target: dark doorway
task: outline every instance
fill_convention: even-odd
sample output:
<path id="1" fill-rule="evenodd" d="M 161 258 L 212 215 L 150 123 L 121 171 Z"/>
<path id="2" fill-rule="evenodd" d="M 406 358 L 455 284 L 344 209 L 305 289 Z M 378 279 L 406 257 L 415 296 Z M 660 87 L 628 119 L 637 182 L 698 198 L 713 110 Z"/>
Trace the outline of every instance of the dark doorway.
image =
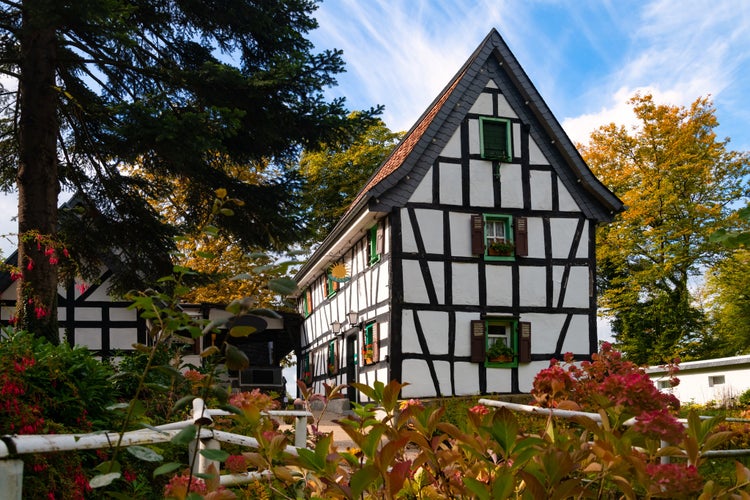
<path id="1" fill-rule="evenodd" d="M 355 331 L 346 337 L 346 372 L 347 394 L 348 400 L 352 403 L 357 401 L 357 390 L 350 385 L 356 381 L 357 355 L 357 342 L 356 344 L 357 336 Z"/>

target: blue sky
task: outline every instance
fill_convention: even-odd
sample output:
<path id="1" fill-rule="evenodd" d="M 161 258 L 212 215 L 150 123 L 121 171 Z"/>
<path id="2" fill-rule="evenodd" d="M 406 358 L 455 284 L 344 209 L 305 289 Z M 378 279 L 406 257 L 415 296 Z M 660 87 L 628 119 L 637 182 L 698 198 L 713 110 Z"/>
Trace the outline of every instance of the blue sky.
<path id="1" fill-rule="evenodd" d="M 572 140 L 585 143 L 591 131 L 606 123 L 632 124 L 632 114 L 626 101 L 638 91 L 654 93 L 656 101 L 686 106 L 700 96 L 712 95 L 720 124 L 719 137 L 732 137 L 731 149 L 750 151 L 750 1 L 744 0 L 399 0 L 324 0 L 315 14 L 321 27 L 309 34 L 318 49 L 342 48 L 347 69 L 329 95 L 346 97 L 350 109 L 365 109 L 380 103 L 386 106 L 383 119 L 392 130 L 408 130 L 492 28 L 498 30 Z M 15 233 L 16 197 L 4 196 L 0 198 L 0 234 Z M 0 240 L 0 247 L 7 255 L 14 249 L 12 244 Z"/>
<path id="2" fill-rule="evenodd" d="M 344 96 L 352 109 L 364 109 L 379 103 L 387 106 L 382 119 L 393 130 L 408 130 L 492 28 L 497 29 L 573 141 L 586 143 L 591 131 L 607 123 L 633 124 L 628 99 L 638 91 L 652 93 L 657 102 L 687 106 L 700 96 L 712 96 L 720 123 L 718 137 L 732 137 L 731 149 L 750 151 L 750 16 L 750 2 L 743 0 L 656 0 L 650 1 L 556 0 L 323 0 L 315 16 L 321 26 L 310 35 L 317 48 L 342 48 L 347 69 L 330 95 Z"/>

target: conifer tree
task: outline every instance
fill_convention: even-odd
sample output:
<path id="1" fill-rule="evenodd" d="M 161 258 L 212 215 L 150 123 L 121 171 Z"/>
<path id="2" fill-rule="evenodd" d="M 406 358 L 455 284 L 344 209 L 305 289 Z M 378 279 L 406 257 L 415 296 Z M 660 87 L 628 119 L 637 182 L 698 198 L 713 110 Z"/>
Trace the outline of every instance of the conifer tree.
<path id="1" fill-rule="evenodd" d="M 335 139 L 349 124 L 343 100 L 325 100 L 323 93 L 343 68 L 340 51 L 315 52 L 305 35 L 316 26 L 314 0 L 216 0 L 211 2 L 164 0 L 9 0 L 0 2 L 0 71 L 13 82 L 4 86 L 0 168 L 4 188 L 18 187 L 19 267 L 22 273 L 16 310 L 20 326 L 57 341 L 56 310 L 57 268 L 48 257 L 50 242 L 65 240 L 70 252 L 93 264 L 109 254 L 118 287 L 123 290 L 166 272 L 171 264 L 167 256 L 176 230 L 139 196 L 143 189 L 166 192 L 159 176 L 184 181 L 188 195 L 182 224 L 188 228 L 217 188 L 226 188 L 230 196 L 244 201 L 246 209 L 222 221 L 224 229 L 248 245 L 277 246 L 301 238 L 302 216 L 296 201 L 297 175 L 286 167 L 302 148 Z M 225 155 L 241 165 L 264 158 L 279 169 L 273 181 L 254 185 L 237 181 L 211 163 L 217 155 Z M 150 185 L 121 174 L 122 164 L 137 164 L 155 175 Z M 75 209 L 57 214 L 60 186 L 77 192 Z"/>

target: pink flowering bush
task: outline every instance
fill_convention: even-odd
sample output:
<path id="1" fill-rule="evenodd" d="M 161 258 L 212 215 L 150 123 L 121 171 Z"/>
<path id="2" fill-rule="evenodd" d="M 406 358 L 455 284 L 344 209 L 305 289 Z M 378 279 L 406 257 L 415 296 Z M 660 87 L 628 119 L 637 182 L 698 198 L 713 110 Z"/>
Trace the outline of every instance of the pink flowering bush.
<path id="1" fill-rule="evenodd" d="M 676 414 L 679 409 L 679 402 L 673 395 L 660 392 L 642 368 L 629 361 L 624 360 L 620 352 L 614 350 L 611 344 L 604 342 L 599 353 L 592 354 L 592 360 L 575 363 L 571 353 L 566 354 L 562 364 L 555 360 L 551 360 L 550 367 L 539 372 L 534 379 L 532 394 L 539 405 L 545 407 L 556 407 L 593 412 L 604 409 L 617 427 L 631 418 L 636 419 L 635 429 L 650 438 L 667 441 L 674 444 L 679 443 L 684 436 L 684 427 L 676 420 Z M 673 386 L 680 381 L 673 377 Z M 676 365 L 671 369 L 676 372 Z"/>
<path id="2" fill-rule="evenodd" d="M 0 341 L 0 434 L 41 434 L 82 433 L 112 425 L 105 407 L 114 402 L 114 392 L 109 381 L 112 371 L 83 348 L 72 349 L 66 344 L 55 346 L 28 333 L 5 330 Z M 86 471 L 91 454 L 79 453 L 22 454 L 25 470 L 32 472 L 24 475 L 23 491 L 25 498 L 85 498 L 90 491 Z"/>

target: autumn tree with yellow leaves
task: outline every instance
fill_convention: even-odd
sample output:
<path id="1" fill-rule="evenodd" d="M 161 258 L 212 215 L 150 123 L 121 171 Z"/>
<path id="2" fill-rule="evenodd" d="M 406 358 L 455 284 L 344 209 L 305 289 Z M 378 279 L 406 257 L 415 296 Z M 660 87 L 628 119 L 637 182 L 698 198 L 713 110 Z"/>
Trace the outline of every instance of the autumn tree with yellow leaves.
<path id="1" fill-rule="evenodd" d="M 715 132 L 718 123 L 711 100 L 702 96 L 687 107 L 657 104 L 651 95 L 636 95 L 630 101 L 639 123 L 631 129 L 610 123 L 592 133 L 589 144 L 581 147 L 582 155 L 592 170 L 628 207 L 612 223 L 599 227 L 597 254 L 599 269 L 600 306 L 613 318 L 613 328 L 617 344 L 636 364 L 661 363 L 678 356 L 684 359 L 709 355 L 715 340 L 710 333 L 703 310 L 695 304 L 690 282 L 725 256 L 726 249 L 709 238 L 715 232 L 732 225 L 732 205 L 748 197 L 748 185 L 742 178 L 750 172 L 748 154 L 729 150 L 729 139 L 718 139 Z"/>

